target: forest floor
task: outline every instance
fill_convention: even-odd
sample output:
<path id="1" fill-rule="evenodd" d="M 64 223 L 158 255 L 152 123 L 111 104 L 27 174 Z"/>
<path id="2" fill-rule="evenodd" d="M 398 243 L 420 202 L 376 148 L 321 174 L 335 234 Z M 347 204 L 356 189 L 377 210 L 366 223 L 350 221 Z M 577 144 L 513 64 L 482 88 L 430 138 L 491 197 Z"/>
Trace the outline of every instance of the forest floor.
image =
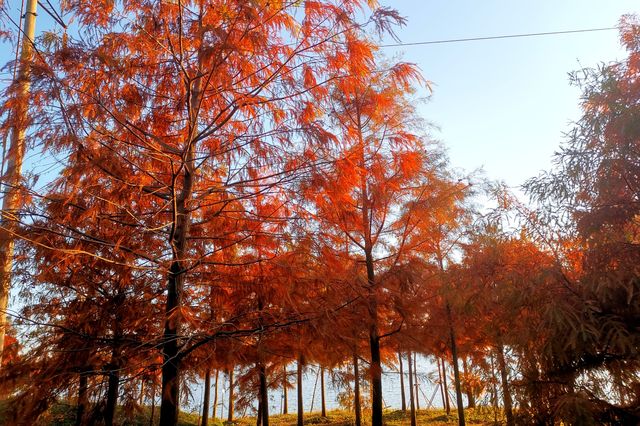
<path id="1" fill-rule="evenodd" d="M 75 424 L 75 407 L 69 404 L 59 403 L 54 406 L 37 425 L 42 426 L 70 426 Z M 353 413 L 336 410 L 328 413 L 327 417 L 323 418 L 319 413 L 305 414 L 304 425 L 341 426 L 350 426 L 354 424 Z M 418 410 L 417 415 L 417 424 L 433 426 L 457 424 L 457 417 L 452 410 L 452 415 L 448 415 L 442 410 Z M 467 424 L 488 426 L 493 424 L 493 412 L 489 407 L 479 409 L 465 409 L 465 416 Z M 123 413 L 118 412 L 116 423 L 125 426 L 146 426 L 150 424 L 151 407 L 142 407 L 144 408 L 126 421 Z M 384 414 L 384 421 L 387 426 L 406 426 L 410 425 L 409 415 L 399 410 L 387 410 Z M 270 426 L 295 426 L 297 422 L 296 414 L 270 416 Z M 235 420 L 233 423 L 223 422 L 219 419 L 209 421 L 209 426 L 252 426 L 256 424 L 256 420 L 253 416 Z M 200 415 L 194 413 L 180 413 L 179 426 L 200 426 Z M 0 425 L 10 424 L 4 417 L 4 404 L 0 404 Z M 156 407 L 153 425 L 158 423 L 159 409 Z M 371 424 L 365 412 L 363 417 L 363 425 Z"/>

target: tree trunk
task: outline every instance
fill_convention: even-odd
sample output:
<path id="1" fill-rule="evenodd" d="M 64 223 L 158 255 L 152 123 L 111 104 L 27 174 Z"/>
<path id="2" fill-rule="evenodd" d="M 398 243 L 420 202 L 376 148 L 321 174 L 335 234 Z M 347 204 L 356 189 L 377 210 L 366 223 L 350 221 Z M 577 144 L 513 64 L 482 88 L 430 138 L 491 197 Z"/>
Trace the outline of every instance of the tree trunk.
<path id="1" fill-rule="evenodd" d="M 104 417 L 105 423 L 106 426 L 112 426 L 114 421 L 118 398 L 120 377 L 120 373 L 118 365 L 114 361 L 109 365 L 108 378 L 107 398 Z"/>
<path id="2" fill-rule="evenodd" d="M 303 426 L 304 422 L 303 397 L 303 367 L 304 363 L 303 356 L 299 355 L 297 363 L 297 426 Z"/>
<path id="3" fill-rule="evenodd" d="M 151 406 L 150 421 L 149 425 L 152 426 L 154 425 L 155 405 L 155 394 L 156 386 L 155 379 L 152 386 L 151 401 Z"/>
<path id="4" fill-rule="evenodd" d="M 145 384 L 145 380 L 143 377 L 141 380 L 140 388 L 140 392 L 138 405 L 141 407 L 142 407 L 144 403 Z"/>
<path id="5" fill-rule="evenodd" d="M 231 423 L 232 421 L 233 423 L 234 411 L 234 387 L 233 368 L 232 368 L 228 370 L 229 384 L 229 391 L 228 412 L 228 416 L 227 421 Z"/>
<path id="6" fill-rule="evenodd" d="M 88 407 L 88 373 L 84 371 L 80 373 L 79 378 L 78 397 L 76 413 L 76 420 L 75 425 L 78 426 L 84 425 L 84 417 Z"/>
<path id="7" fill-rule="evenodd" d="M 401 352 L 398 352 L 399 368 L 400 379 L 401 403 L 401 408 L 403 412 L 406 412 L 406 400 L 404 382 L 404 376 L 403 367 L 402 356 Z"/>
<path id="8" fill-rule="evenodd" d="M 262 426 L 269 426 L 269 411 L 268 388 L 266 368 L 262 363 L 259 367 L 260 396 L 260 402 L 262 410 L 259 416 L 262 418 Z"/>
<path id="9" fill-rule="evenodd" d="M 378 314 L 377 291 L 372 252 L 369 246 L 365 251 L 366 264 L 369 289 L 369 301 L 368 306 L 370 318 L 369 337 L 369 341 L 371 356 L 370 372 L 371 388 L 372 420 L 372 426 L 382 426 L 382 413 L 383 409 L 382 396 L 382 372 L 380 346 L 380 340 L 378 326 Z"/>
<path id="10" fill-rule="evenodd" d="M 213 408 L 212 415 L 213 419 L 217 419 L 218 396 L 218 387 L 219 375 L 219 371 L 220 370 L 216 369 L 215 377 L 214 390 L 214 395 Z"/>
<path id="11" fill-rule="evenodd" d="M 507 426 L 514 426 L 515 422 L 513 414 L 511 394 L 510 393 L 510 386 L 508 380 L 508 375 L 504 353 L 504 349 L 500 343 L 496 349 L 502 384 L 503 400 Z"/>
<path id="12" fill-rule="evenodd" d="M 182 294 L 184 285 L 188 248 L 187 244 L 192 220 L 191 209 L 189 205 L 193 196 L 194 176 L 196 164 L 195 152 L 196 146 L 195 138 L 198 131 L 198 110 L 202 95 L 202 76 L 188 82 L 187 91 L 191 93 L 188 104 L 185 149 L 183 153 L 183 162 L 180 174 L 174 177 L 178 188 L 181 188 L 171 201 L 173 205 L 171 213 L 175 219 L 172 224 L 169 241 L 172 251 L 172 259 L 167 278 L 167 291 L 162 353 L 163 353 L 161 410 L 160 419 L 160 426 L 173 426 L 177 424 L 179 409 L 179 381 L 181 362 L 181 357 L 179 353 L 179 339 L 182 320 L 179 314 L 182 303 Z M 202 25 L 201 13 L 198 24 Z"/>
<path id="13" fill-rule="evenodd" d="M 202 412 L 202 426 L 207 426 L 208 424 L 209 415 L 210 393 L 210 384 L 211 372 L 209 368 L 205 372 L 204 392 Z"/>
<path id="14" fill-rule="evenodd" d="M 361 406 L 360 383 L 359 370 L 358 361 L 358 357 L 355 352 L 353 356 L 354 380 L 354 399 L 355 421 L 355 426 L 361 426 Z"/>
<path id="15" fill-rule="evenodd" d="M 411 426 L 416 426 L 416 408 L 414 400 L 413 374 L 412 367 L 411 352 L 408 352 L 407 354 L 409 370 L 409 384 L 410 392 L 409 390 L 410 406 L 410 416 Z"/>
<path id="16" fill-rule="evenodd" d="M 458 414 L 458 426 L 465 426 L 464 406 L 463 403 L 458 361 L 457 348 L 456 339 L 451 310 L 449 303 L 447 301 L 446 307 L 449 325 L 450 337 L 450 344 L 452 355 L 452 362 L 453 366 L 456 395 L 457 408 Z"/>
<path id="17" fill-rule="evenodd" d="M 475 403 L 475 396 L 472 387 L 469 382 L 469 370 L 467 364 L 467 358 L 463 358 L 463 370 L 465 378 L 466 386 L 466 391 L 468 402 L 468 408 L 475 408 L 476 404 Z"/>
<path id="18" fill-rule="evenodd" d="M 443 409 L 446 409 L 446 404 L 444 388 L 443 383 L 443 376 L 441 370 L 441 365 L 440 358 L 436 357 L 436 363 L 438 371 L 438 375 L 439 381 L 438 386 L 440 390 L 443 407 Z"/>
<path id="19" fill-rule="evenodd" d="M 415 398 L 416 410 L 420 410 L 419 399 L 419 386 L 417 370 L 417 356 L 414 352 L 413 357 L 413 370 L 414 378 L 415 394 Z"/>
<path id="20" fill-rule="evenodd" d="M 443 389 L 444 390 L 445 402 L 446 414 L 449 415 L 450 413 L 450 406 L 448 390 L 446 371 L 446 365 L 444 359 L 445 358 L 441 358 L 442 366 Z"/>
<path id="21" fill-rule="evenodd" d="M 286 363 L 283 367 L 283 414 L 288 414 L 288 385 L 287 370 L 287 366 Z"/>
<path id="22" fill-rule="evenodd" d="M 493 353 L 490 352 L 490 360 L 491 370 L 492 382 L 491 380 L 492 386 L 492 403 L 494 411 L 494 423 L 496 424 L 498 423 L 498 419 L 497 415 L 498 411 L 498 399 L 497 380 L 494 363 L 494 358 Z"/>
<path id="23" fill-rule="evenodd" d="M 263 407 L 262 401 L 260 395 L 259 397 L 258 404 L 258 408 L 256 418 L 256 426 L 261 426 L 262 424 L 262 405 Z"/>
<path id="24" fill-rule="evenodd" d="M 322 367 L 320 368 L 321 386 L 321 417 L 327 417 L 326 414 L 326 406 L 325 389 L 324 372 L 324 368 Z"/>

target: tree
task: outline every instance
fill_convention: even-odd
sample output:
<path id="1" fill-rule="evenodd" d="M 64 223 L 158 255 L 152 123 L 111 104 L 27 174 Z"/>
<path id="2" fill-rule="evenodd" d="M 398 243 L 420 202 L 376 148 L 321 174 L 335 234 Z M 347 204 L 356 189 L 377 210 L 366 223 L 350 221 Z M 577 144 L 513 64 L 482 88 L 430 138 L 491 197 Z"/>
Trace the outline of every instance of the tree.
<path id="1" fill-rule="evenodd" d="M 573 74 L 573 82 L 583 90 L 582 103 L 583 116 L 574 126 L 561 150 L 555 157 L 555 169 L 527 182 L 526 187 L 534 199 L 540 202 L 544 218 L 551 227 L 562 226 L 565 245 L 566 286 L 571 290 L 557 310 L 558 316 L 549 320 L 553 334 L 571 343 L 567 348 L 551 338 L 543 353 L 549 358 L 546 373 L 569 382 L 564 389 L 557 389 L 561 416 L 578 421 L 608 421 L 635 422 L 639 414 L 628 404 L 638 397 L 637 390 L 637 335 L 634 331 L 640 309 L 636 299 L 628 296 L 639 291 L 636 267 L 638 259 L 637 241 L 638 189 L 640 184 L 638 165 L 638 144 L 640 132 L 638 125 L 638 83 L 640 56 L 640 28 L 637 17 L 627 16 L 621 19 L 621 39 L 628 52 L 627 60 L 593 69 L 584 69 Z M 586 395 L 575 390 L 577 376 L 588 375 L 593 386 L 603 381 L 613 382 L 625 389 L 613 399 L 589 386 Z"/>
<path id="2" fill-rule="evenodd" d="M 373 45 L 359 40 L 357 19 L 366 2 L 357 0 L 339 3 L 306 1 L 301 15 L 298 3 L 259 1 L 192 1 L 162 2 L 143 0 L 123 3 L 101 0 L 90 3 L 74 0 L 65 3 L 65 12 L 78 23 L 79 31 L 49 38 L 34 64 L 33 133 L 46 146 L 69 154 L 62 176 L 74 176 L 69 185 L 83 185 L 85 178 L 96 175 L 116 197 L 107 200 L 119 209 L 117 218 L 102 216 L 98 210 L 87 210 L 106 227 L 130 226 L 155 241 L 134 254 L 126 265 L 156 268 L 158 281 L 166 285 L 164 297 L 164 332 L 160 339 L 163 354 L 161 424 L 174 424 L 177 420 L 181 366 L 187 353 L 182 346 L 190 328 L 184 321 L 191 313 L 187 302 L 198 283 L 199 271 L 217 265 L 216 253 L 242 241 L 251 230 L 237 205 L 291 177 L 293 163 L 280 161 L 284 147 L 294 149 L 296 129 L 307 126 L 312 101 L 328 95 L 321 70 L 331 70 L 333 76 L 363 70 L 345 66 L 358 55 L 369 59 Z M 383 8 L 369 21 L 383 29 L 397 16 Z M 242 236 L 224 227 L 228 220 L 244 227 Z M 102 245 L 122 248 L 120 240 L 102 241 Z"/>
<path id="3" fill-rule="evenodd" d="M 346 239 L 348 243 L 344 256 L 362 263 L 367 278 L 358 286 L 367 305 L 367 331 L 371 358 L 372 424 L 382 425 L 382 396 L 380 339 L 382 335 L 379 302 L 383 292 L 377 274 L 376 256 L 387 257 L 380 249 L 389 242 L 390 232 L 396 222 L 394 211 L 410 192 L 409 188 L 420 179 L 423 169 L 422 141 L 409 129 L 416 123 L 407 99 L 412 83 L 421 81 L 421 77 L 411 65 L 400 63 L 380 72 L 374 69 L 373 57 L 367 54 L 366 45 L 356 48 L 355 35 L 349 35 L 352 46 L 350 65 L 351 77 L 337 81 L 330 104 L 326 105 L 323 117 L 332 133 L 319 135 L 316 142 L 319 155 L 332 161 L 313 170 L 307 185 L 302 189 L 315 214 L 323 238 L 335 240 L 340 248 Z"/>

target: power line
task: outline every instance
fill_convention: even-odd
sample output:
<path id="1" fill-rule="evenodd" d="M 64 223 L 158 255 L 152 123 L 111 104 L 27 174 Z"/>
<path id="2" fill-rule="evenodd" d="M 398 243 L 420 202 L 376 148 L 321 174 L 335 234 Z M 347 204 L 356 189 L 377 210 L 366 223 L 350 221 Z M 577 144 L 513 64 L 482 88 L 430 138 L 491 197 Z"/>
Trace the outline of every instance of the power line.
<path id="1" fill-rule="evenodd" d="M 38 0 L 38 3 L 43 10 L 53 19 L 66 30 L 67 27 L 62 18 L 58 13 L 50 2 L 49 0 L 45 0 L 51 9 L 50 11 L 40 0 Z"/>
<path id="2" fill-rule="evenodd" d="M 569 34 L 578 33 L 582 33 L 604 31 L 617 30 L 619 27 L 607 27 L 603 28 L 596 28 L 548 32 L 528 33 L 479 37 L 452 39 L 448 39 L 428 41 L 403 43 L 386 44 L 378 46 L 383 48 L 392 47 L 414 46 L 421 45 L 441 44 L 452 43 L 477 41 L 503 39 L 544 36 Z"/>

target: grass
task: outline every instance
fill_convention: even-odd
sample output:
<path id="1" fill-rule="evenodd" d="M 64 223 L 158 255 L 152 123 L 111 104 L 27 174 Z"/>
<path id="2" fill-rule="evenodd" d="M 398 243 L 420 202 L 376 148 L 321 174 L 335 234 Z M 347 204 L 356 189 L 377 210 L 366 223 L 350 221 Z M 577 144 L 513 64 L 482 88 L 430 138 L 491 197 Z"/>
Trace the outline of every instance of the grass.
<path id="1" fill-rule="evenodd" d="M 37 426 L 71 426 L 75 424 L 75 406 L 65 403 L 57 403 L 43 417 Z M 335 410 L 327 413 L 327 417 L 321 417 L 319 413 L 305 414 L 305 425 L 344 426 L 350 426 L 354 424 L 353 414 L 347 411 Z M 454 410 L 449 416 L 442 410 L 419 410 L 417 414 L 417 424 L 435 426 L 457 424 L 457 417 Z M 126 426 L 148 426 L 151 412 L 151 407 L 144 407 L 139 412 L 135 413 L 127 419 L 122 411 L 117 412 L 116 424 Z M 465 409 L 465 417 L 468 424 L 475 425 L 493 425 L 493 414 L 491 409 Z M 384 414 L 384 421 L 387 426 L 410 426 L 409 413 L 398 410 L 387 410 Z M 242 418 L 230 423 L 218 419 L 209 420 L 209 426 L 252 426 L 256 424 L 256 419 L 252 417 Z M 270 416 L 270 426 L 295 426 L 297 422 L 296 414 Z M 200 416 L 196 413 L 180 412 L 178 426 L 199 426 Z M 3 416 L 7 408 L 6 403 L 0 403 L 0 424 L 8 424 Z M 371 424 L 365 410 L 363 421 L 363 425 Z M 155 424 L 157 424 L 159 416 L 159 407 L 155 407 Z"/>

